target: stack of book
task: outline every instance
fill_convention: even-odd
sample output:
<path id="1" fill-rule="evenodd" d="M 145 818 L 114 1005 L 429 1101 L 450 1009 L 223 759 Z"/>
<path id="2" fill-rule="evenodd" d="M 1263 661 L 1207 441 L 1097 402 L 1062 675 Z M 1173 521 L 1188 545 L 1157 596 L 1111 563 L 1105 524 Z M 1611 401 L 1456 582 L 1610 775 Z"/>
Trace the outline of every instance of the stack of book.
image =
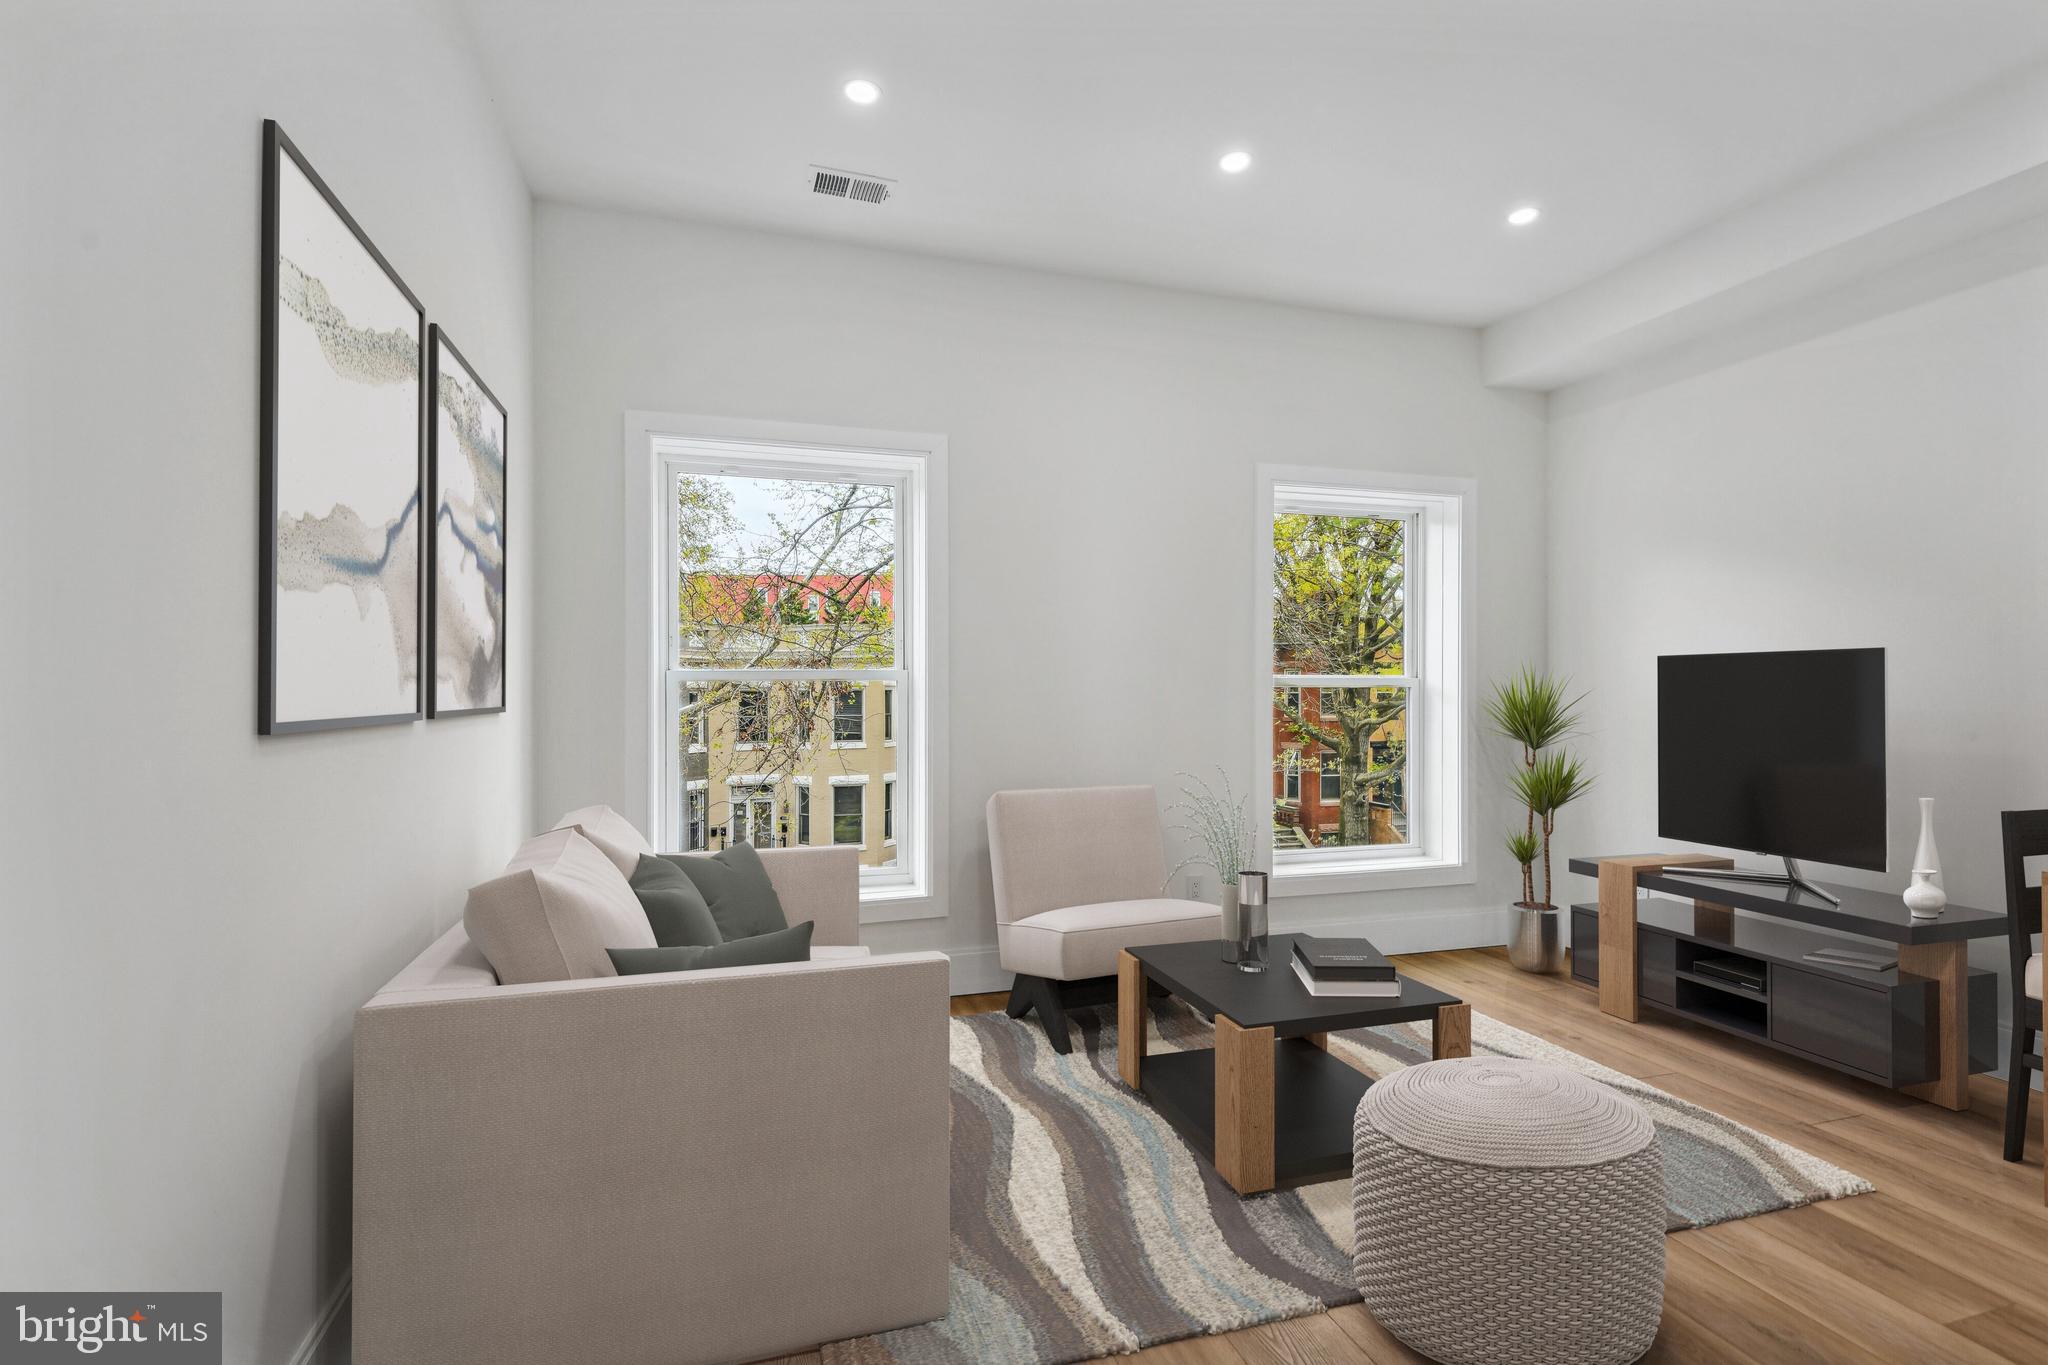
<path id="1" fill-rule="evenodd" d="M 1313 995 L 1335 997 L 1398 997 L 1402 986 L 1390 961 L 1365 939 L 1329 939 L 1302 937 L 1295 941 L 1291 964 L 1305 988 Z"/>

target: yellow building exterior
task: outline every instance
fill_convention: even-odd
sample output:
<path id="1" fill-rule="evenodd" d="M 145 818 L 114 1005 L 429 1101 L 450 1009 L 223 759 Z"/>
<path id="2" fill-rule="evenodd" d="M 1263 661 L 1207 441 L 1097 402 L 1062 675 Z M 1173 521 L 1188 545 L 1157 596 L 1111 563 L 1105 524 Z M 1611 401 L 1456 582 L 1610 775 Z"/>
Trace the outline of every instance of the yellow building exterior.
<path id="1" fill-rule="evenodd" d="M 887 867 L 897 862 L 897 825 L 902 812 L 897 766 L 899 713 L 893 683 L 867 682 L 834 688 L 828 704 L 818 707 L 807 734 L 794 741 L 767 734 L 770 702 L 763 687 L 732 688 L 730 700 L 703 708 L 680 736 L 684 793 L 682 838 L 685 849 L 713 851 L 740 842 L 765 847 L 858 845 L 862 866 Z"/>

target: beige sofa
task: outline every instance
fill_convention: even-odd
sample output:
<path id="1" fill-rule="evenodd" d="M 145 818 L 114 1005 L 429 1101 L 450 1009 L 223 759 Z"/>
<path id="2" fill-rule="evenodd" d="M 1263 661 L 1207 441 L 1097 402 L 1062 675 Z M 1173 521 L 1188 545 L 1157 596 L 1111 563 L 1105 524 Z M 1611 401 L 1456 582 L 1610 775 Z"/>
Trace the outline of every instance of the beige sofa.
<path id="1" fill-rule="evenodd" d="M 853 849 L 764 850 L 761 857 L 791 922 L 814 920 L 813 960 L 795 964 L 503 985 L 462 926 L 450 930 L 363 1006 L 356 1017 L 353 1359 L 360 1365 L 639 1365 L 752 1360 L 943 1316 L 948 1303 L 949 1139 L 946 958 L 937 952 L 870 956 L 859 945 L 857 866 Z"/>

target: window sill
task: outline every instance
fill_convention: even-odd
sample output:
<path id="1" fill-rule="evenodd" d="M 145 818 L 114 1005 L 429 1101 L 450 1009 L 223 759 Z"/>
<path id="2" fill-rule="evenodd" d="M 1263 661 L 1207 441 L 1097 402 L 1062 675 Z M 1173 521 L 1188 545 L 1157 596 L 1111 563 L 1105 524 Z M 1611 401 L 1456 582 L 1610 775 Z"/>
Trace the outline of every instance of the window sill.
<path id="1" fill-rule="evenodd" d="M 863 740 L 855 741 L 842 741 L 836 740 L 831 742 L 830 748 L 834 750 L 861 749 L 868 747 L 867 742 Z"/>
<path id="2" fill-rule="evenodd" d="M 947 912 L 941 900 L 923 887 L 910 881 L 872 888 L 863 888 L 861 895 L 861 920 L 863 924 L 943 918 Z"/>
<path id="3" fill-rule="evenodd" d="M 1353 862 L 1337 862 L 1321 866 L 1306 864 L 1276 864 L 1270 881 L 1270 894 L 1274 899 L 1476 883 L 1475 865 L 1418 855 L 1410 857 Z"/>

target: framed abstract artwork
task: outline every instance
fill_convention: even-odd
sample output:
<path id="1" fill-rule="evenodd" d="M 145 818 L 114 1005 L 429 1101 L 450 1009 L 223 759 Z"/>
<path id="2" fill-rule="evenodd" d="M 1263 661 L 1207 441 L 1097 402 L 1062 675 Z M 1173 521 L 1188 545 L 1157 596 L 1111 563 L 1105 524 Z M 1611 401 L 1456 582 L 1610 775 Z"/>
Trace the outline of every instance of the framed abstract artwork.
<path id="1" fill-rule="evenodd" d="M 425 319 L 421 304 L 278 125 L 266 120 L 263 139 L 262 310 L 260 398 L 261 493 L 258 732 L 265 735 L 413 721 L 423 710 L 420 661 Z"/>
<path id="2" fill-rule="evenodd" d="M 506 709 L 506 605 L 507 412 L 437 324 L 428 333 L 428 391 L 432 399 L 428 432 L 428 581 L 430 592 L 427 632 L 427 707 L 430 718 L 500 712 Z"/>

